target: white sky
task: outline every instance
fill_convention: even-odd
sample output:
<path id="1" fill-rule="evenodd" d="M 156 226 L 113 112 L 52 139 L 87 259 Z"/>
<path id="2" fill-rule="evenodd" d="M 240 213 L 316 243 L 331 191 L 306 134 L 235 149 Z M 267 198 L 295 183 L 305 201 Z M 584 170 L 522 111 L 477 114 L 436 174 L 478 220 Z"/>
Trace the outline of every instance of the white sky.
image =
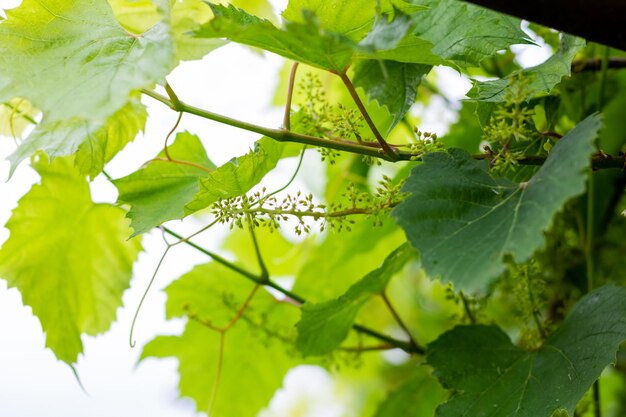
<path id="1" fill-rule="evenodd" d="M 167 258 L 143 307 L 135 333 L 138 346 L 132 349 L 128 346 L 129 328 L 138 301 L 164 248 L 160 235 L 153 232 L 144 238 L 145 251 L 135 266 L 131 288 L 123 296 L 124 305 L 110 331 L 99 337 L 83 337 L 85 355 L 79 359 L 77 370 L 90 396 L 81 391 L 68 366 L 56 360 L 51 351 L 44 348 L 44 336 L 39 322 L 21 302 L 21 297 L 15 288 L 7 290 L 5 281 L 0 280 L 0 415 L 15 417 L 44 416 L 48 417 L 125 416 L 139 415 L 184 417 L 197 415 L 192 400 L 178 400 L 176 360 L 149 360 L 136 367 L 141 346 L 158 334 L 182 332 L 184 321 L 165 322 L 165 295 L 159 290 L 196 264 L 206 262 L 206 258 L 181 246 Z M 229 45 L 208 55 L 204 60 L 183 64 L 167 79 L 181 99 L 191 104 L 244 120 L 275 127 L 281 124 L 281 109 L 269 108 L 282 60 L 270 55 L 263 57 L 237 45 Z M 332 380 L 323 370 L 308 368 L 288 375 L 285 382 L 288 388 L 277 395 L 263 417 L 286 416 L 290 407 L 303 400 L 311 407 L 306 417 L 339 417 L 347 413 L 332 389 Z M 145 134 L 139 137 L 106 168 L 114 178 L 128 174 L 159 152 L 165 134 L 173 125 L 176 114 L 153 100 L 145 98 L 150 114 Z M 212 160 L 219 164 L 246 152 L 258 135 L 185 114 L 179 130 L 188 130 L 200 136 Z M 11 180 L 7 183 L 9 164 L 5 159 L 16 147 L 11 139 L 0 137 L 0 224 L 5 224 L 18 200 L 39 177 L 24 162 Z M 456 99 L 469 88 L 468 82 L 450 69 L 440 69 L 441 87 Z M 443 120 L 451 116 L 442 103 L 434 103 L 430 109 L 421 109 L 425 125 L 423 129 L 441 132 Z M 116 189 L 101 177 L 91 185 L 95 200 L 115 202 Z M 198 240 L 207 248 L 217 248 L 222 232 Z M 176 230 L 193 231 L 199 224 L 192 219 L 183 223 L 175 222 Z M 292 172 L 295 161 L 285 161 L 281 172 Z M 0 0 L 0 8 L 14 6 L 19 0 Z M 8 238 L 8 231 L 0 227 L 0 244 Z M 276 2 L 280 11 L 286 4 L 285 0 Z M 274 175 L 275 180 L 280 181 L 281 173 Z"/>

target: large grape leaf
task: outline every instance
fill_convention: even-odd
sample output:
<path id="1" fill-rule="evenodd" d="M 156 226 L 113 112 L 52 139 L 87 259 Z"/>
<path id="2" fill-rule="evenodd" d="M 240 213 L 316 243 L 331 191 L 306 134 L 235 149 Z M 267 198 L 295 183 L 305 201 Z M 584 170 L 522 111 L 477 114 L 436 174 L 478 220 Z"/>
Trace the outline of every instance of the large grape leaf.
<path id="1" fill-rule="evenodd" d="M 7 19 L 0 22 L 0 100 L 5 100 L 18 96 L 26 98 L 44 112 L 45 121 L 50 122 L 76 117 L 105 120 L 126 103 L 131 92 L 163 79 L 172 68 L 174 51 L 167 20 L 160 22 L 141 35 L 132 35 L 122 28 L 116 20 L 106 0 L 24 0 L 18 8 L 7 11 Z"/>
<path id="2" fill-rule="evenodd" d="M 297 346 L 304 356 L 326 354 L 338 347 L 348 334 L 360 309 L 372 296 L 382 293 L 393 276 L 398 273 L 411 258 L 415 256 L 415 252 L 407 242 L 389 254 L 381 266 L 369 273 L 356 283 L 350 287 L 346 293 L 336 299 L 320 303 L 305 303 L 301 309 L 301 319 L 297 325 L 298 333 Z"/>
<path id="3" fill-rule="evenodd" d="M 194 197 L 185 207 L 185 214 L 189 214 L 205 208 L 220 200 L 243 195 L 259 182 L 267 173 L 273 169 L 281 158 L 296 155 L 302 147 L 283 143 L 264 137 L 255 143 L 254 149 L 247 154 L 232 160 L 219 167 L 205 178 L 200 180 L 198 193 Z"/>
<path id="4" fill-rule="evenodd" d="M 413 32 L 405 37 L 394 49 L 376 52 L 375 58 L 391 60 L 401 62 L 434 65 L 443 64 L 453 66 L 478 66 L 480 61 L 511 45 L 529 43 L 528 36 L 520 29 L 521 20 L 456 0 L 412 0 L 413 4 L 424 6 L 424 10 L 411 13 L 415 26 Z"/>
<path id="5" fill-rule="evenodd" d="M 511 81 L 521 74 L 524 79 L 528 81 L 527 90 L 529 97 L 541 94 L 549 94 L 553 87 L 559 83 L 563 77 L 571 75 L 571 63 L 575 56 L 585 45 L 585 40 L 571 35 L 563 34 L 560 47 L 555 54 L 542 64 L 513 73 L 504 78 L 490 81 L 477 81 L 474 86 L 468 93 L 469 97 L 480 101 L 489 102 L 500 102 L 504 101 L 507 89 L 511 86 Z"/>
<path id="6" fill-rule="evenodd" d="M 179 317 L 187 313 L 195 315 L 197 320 L 190 319 L 182 336 L 159 336 L 146 345 L 142 353 L 142 360 L 148 357 L 176 357 L 179 362 L 180 384 L 180 395 L 193 398 L 199 411 L 207 411 L 215 383 L 220 345 L 220 333 L 202 325 L 198 320 L 206 320 L 216 327 L 224 326 L 233 318 L 252 290 L 253 283 L 220 265 L 210 263 L 197 267 L 168 286 L 167 317 Z M 214 402 L 210 415 L 252 417 L 269 402 L 276 389 L 281 386 L 284 375 L 288 369 L 297 363 L 297 358 L 287 353 L 289 345 L 293 343 L 293 325 L 297 316 L 297 309 L 287 303 L 279 303 L 263 289 L 259 289 L 240 320 L 225 333 L 222 369 Z M 245 392 L 245 400 L 240 396 Z"/>
<path id="7" fill-rule="evenodd" d="M 320 27 L 319 23 L 313 14 L 305 11 L 303 23 L 286 22 L 284 29 L 277 28 L 270 21 L 256 17 L 232 6 L 227 7 L 219 5 L 211 4 L 211 8 L 215 16 L 212 20 L 205 24 L 195 31 L 195 35 L 202 38 L 227 38 L 233 41 L 266 50 L 290 59 L 328 70 L 342 71 L 350 61 L 357 44 L 348 38 L 338 33 L 325 30 Z"/>
<path id="8" fill-rule="evenodd" d="M 166 221 L 176 219 L 182 219 L 185 215 L 184 206 L 193 199 L 199 189 L 199 179 L 208 177 L 209 173 L 195 166 L 174 163 L 166 161 L 164 152 L 161 152 L 156 159 L 151 161 L 138 170 L 127 176 L 113 181 L 119 192 L 118 200 L 131 206 L 128 216 L 132 221 L 133 235 L 144 233 Z M 176 160 L 190 162 L 204 167 L 209 170 L 215 169 L 215 165 L 208 159 L 206 152 L 198 137 L 187 132 L 177 133 L 175 141 L 168 149 L 169 155 Z"/>
<path id="9" fill-rule="evenodd" d="M 61 121 L 42 123 L 28 136 L 8 158 L 11 162 L 11 174 L 15 170 L 20 162 L 39 150 L 44 151 L 49 157 L 68 156 L 76 153 L 75 163 L 80 172 L 94 177 L 101 172 L 105 164 L 109 161 L 144 128 L 147 116 L 146 108 L 137 100 L 133 99 L 110 117 L 104 122 L 94 119 L 84 119 L 76 117 Z"/>
<path id="10" fill-rule="evenodd" d="M 203 38 L 227 38 L 233 41 L 273 52 L 289 59 L 324 69 L 339 72 L 343 71 L 351 61 L 355 53 L 375 59 L 379 51 L 383 51 L 395 48 L 412 29 L 413 23 L 409 16 L 397 11 L 393 19 L 388 19 L 388 16 L 381 16 L 374 24 L 373 15 L 366 19 L 364 38 L 359 42 L 345 35 L 342 31 L 351 32 L 345 25 L 340 25 L 336 28 L 323 26 L 314 11 L 304 8 L 296 21 L 286 21 L 282 29 L 277 28 L 270 21 L 258 18 L 232 6 L 227 7 L 219 5 L 210 4 L 215 17 L 194 32 L 196 36 Z M 321 15 L 327 21 L 328 13 Z M 340 11 L 347 8 L 343 6 L 339 6 Z M 349 27 L 355 27 L 352 22 Z M 286 13 L 290 16 L 294 13 Z M 352 6 L 346 7 L 351 10 Z"/>
<path id="11" fill-rule="evenodd" d="M 106 331 L 115 318 L 117 309 L 122 303 L 122 293 L 129 286 L 133 263 L 141 248 L 139 240 L 126 240 L 130 230 L 122 209 L 110 205 L 92 203 L 88 183 L 77 171 L 70 158 L 57 158 L 49 165 L 45 157 L 33 164 L 42 177 L 41 184 L 35 186 L 22 198 L 6 226 L 10 231 L 10 236 L 0 251 L 0 277 L 7 280 L 9 286 L 20 290 L 24 304 L 29 306 L 39 319 L 46 334 L 46 346 L 52 349 L 57 358 L 68 363 L 74 363 L 82 350 L 81 334 L 95 335 Z"/>
<path id="12" fill-rule="evenodd" d="M 335 0 L 290 0 L 286 9 L 282 14 L 285 19 L 294 22 L 302 22 L 302 10 L 312 11 L 318 19 L 322 28 L 340 33 L 355 41 L 360 41 L 370 32 L 376 32 L 371 28 L 381 21 L 380 16 L 405 14 L 410 16 L 417 12 L 427 9 L 427 6 L 423 6 L 407 0 L 355 0 L 351 1 Z M 398 36 L 402 31 L 397 32 L 392 36 Z"/>
<path id="13" fill-rule="evenodd" d="M 398 122 L 402 120 L 415 101 L 418 86 L 423 76 L 429 73 L 432 67 L 428 65 L 404 63 L 386 60 L 367 60 L 358 63 L 355 67 L 354 84 L 364 89 L 369 98 L 388 108 L 393 117 L 393 121 L 388 129 L 388 134 Z"/>
<path id="14" fill-rule="evenodd" d="M 435 374 L 444 386 L 455 391 L 450 400 L 438 408 L 436 417 L 482 416 L 503 417 L 550 417 L 557 409 L 564 409 L 572 415 L 578 402 L 607 365 L 615 361 L 615 353 L 626 338 L 626 288 L 607 285 L 588 294 L 577 303 L 559 329 L 549 336 L 537 351 L 525 351 L 512 344 L 506 334 L 496 326 L 459 326 L 444 334 L 437 340 L 428 346 L 427 362 L 435 368 Z"/>
<path id="15" fill-rule="evenodd" d="M 593 151 L 593 142 L 601 126 L 601 117 L 596 114 L 587 118 L 558 142 L 541 168 L 530 181 L 518 184 L 505 179 L 494 180 L 488 173 L 488 161 L 477 161 L 464 151 L 452 149 L 449 153 L 433 153 L 425 155 L 422 164 L 413 169 L 403 190 L 412 194 L 394 209 L 393 214 L 411 242 L 420 252 L 422 263 L 427 273 L 433 277 L 440 276 L 444 282 L 452 282 L 457 290 L 481 291 L 504 270 L 503 256 L 511 254 L 517 262 L 524 262 L 544 244 L 543 232 L 549 228 L 553 217 L 569 199 L 583 192 L 590 155 Z"/>
<path id="16" fill-rule="evenodd" d="M 413 2 L 427 7 L 427 9 L 414 15 L 415 25 L 414 35 L 432 44 L 432 53 L 440 57 L 451 61 L 460 66 L 478 66 L 481 60 L 493 54 L 514 44 L 532 43 L 521 29 L 521 20 L 456 0 L 418 0 Z"/>

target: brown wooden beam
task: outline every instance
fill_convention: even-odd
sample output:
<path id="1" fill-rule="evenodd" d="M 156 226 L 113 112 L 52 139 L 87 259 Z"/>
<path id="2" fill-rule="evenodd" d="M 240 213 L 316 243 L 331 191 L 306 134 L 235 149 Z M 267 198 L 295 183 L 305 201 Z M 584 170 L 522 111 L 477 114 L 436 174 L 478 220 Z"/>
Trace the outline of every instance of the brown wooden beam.
<path id="1" fill-rule="evenodd" d="M 470 2 L 503 13 L 511 15 L 531 21 L 599 43 L 626 51 L 626 0 L 485 0 L 467 0 Z"/>

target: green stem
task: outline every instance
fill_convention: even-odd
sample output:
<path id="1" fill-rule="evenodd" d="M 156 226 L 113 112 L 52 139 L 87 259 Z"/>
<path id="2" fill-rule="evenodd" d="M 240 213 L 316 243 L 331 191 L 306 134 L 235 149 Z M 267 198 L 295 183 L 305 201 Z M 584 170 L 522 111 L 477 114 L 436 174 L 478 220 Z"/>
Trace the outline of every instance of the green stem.
<path id="1" fill-rule="evenodd" d="M 21 117 L 30 123 L 36 126 L 37 122 L 34 118 L 23 112 L 8 102 L 3 102 L 2 104 L 10 109 L 16 113 Z"/>
<path id="2" fill-rule="evenodd" d="M 542 338 L 546 338 L 547 334 L 541 322 L 539 315 L 539 311 L 537 307 L 534 295 L 532 291 L 531 282 L 530 277 L 526 273 L 526 279 L 528 292 L 529 300 L 531 304 L 533 318 L 536 326 Z"/>
<path id="3" fill-rule="evenodd" d="M 594 286 L 594 261 L 593 257 L 594 239 L 594 191 L 593 170 L 589 169 L 588 182 L 587 205 L 586 243 L 586 249 L 585 247 L 586 262 L 587 290 L 589 292 L 593 290 Z"/>
<path id="4" fill-rule="evenodd" d="M 343 139 L 326 139 L 297 133 L 281 129 L 273 129 L 238 120 L 211 112 L 180 102 L 180 107 L 178 110 L 171 101 L 165 97 L 152 91 L 146 90 L 142 90 L 143 93 L 166 105 L 174 110 L 184 112 L 231 126 L 263 135 L 281 142 L 293 142 L 339 150 L 391 160 L 381 149 L 377 147 L 360 144 Z M 404 152 L 400 159 L 406 160 L 410 160 L 414 155 L 408 152 Z"/>
<path id="5" fill-rule="evenodd" d="M 586 251 L 585 249 L 586 261 L 587 289 L 588 293 L 593 290 L 594 286 L 594 227 L 594 188 L 593 169 L 589 169 L 588 179 L 587 206 L 586 242 Z M 594 415 L 596 417 L 601 417 L 601 410 L 599 392 L 599 386 L 600 384 L 599 379 L 594 382 L 593 387 Z"/>
<path id="6" fill-rule="evenodd" d="M 422 347 L 418 346 L 413 347 L 410 343 L 398 340 L 388 336 L 383 335 L 364 326 L 358 324 L 354 324 L 353 329 L 361 333 L 366 334 L 373 337 L 385 342 L 389 343 L 396 347 L 401 349 L 409 353 L 424 354 L 426 350 Z"/>
<path id="7" fill-rule="evenodd" d="M 281 187 L 273 191 L 266 195 L 261 199 L 251 205 L 253 207 L 260 202 L 262 202 L 275 195 L 283 191 L 289 187 L 293 182 L 297 176 L 301 168 L 307 147 L 307 145 L 304 145 L 300 153 L 300 156 L 297 164 L 296 169 L 293 174 L 287 182 Z"/>
<path id="8" fill-rule="evenodd" d="M 133 336 L 136 323 L 141 309 L 149 291 L 152 286 L 157 275 L 168 253 L 172 246 L 168 244 L 165 250 L 160 258 L 154 271 L 146 288 L 143 293 L 132 320 L 129 335 L 129 344 L 131 348 L 135 348 L 136 342 Z"/>
<path id="9" fill-rule="evenodd" d="M 573 72 L 591 71 L 595 71 L 602 70 L 604 59 L 597 59 L 583 60 L 577 60 L 573 61 L 571 67 Z M 607 59 L 606 67 L 614 69 L 622 69 L 626 68 L 626 58 L 622 57 L 615 57 Z"/>
<path id="10" fill-rule="evenodd" d="M 598 93 L 598 110 L 602 112 L 605 102 L 605 94 L 607 75 L 609 65 L 610 51 L 610 47 L 604 46 L 604 54 L 601 61 L 600 83 L 600 87 Z"/>
<path id="11" fill-rule="evenodd" d="M 250 272 L 227 260 L 219 255 L 209 251 L 207 249 L 203 248 L 180 235 L 167 227 L 163 227 L 163 231 L 180 240 L 185 242 L 188 245 L 211 258 L 216 262 L 226 267 L 255 282 L 255 283 L 262 284 L 257 275 Z"/>
<path id="12" fill-rule="evenodd" d="M 292 66 L 290 73 L 287 95 L 284 111 L 283 126 L 285 130 L 290 131 L 290 117 L 291 107 L 295 82 L 296 75 L 299 63 L 295 62 Z"/>
<path id="13" fill-rule="evenodd" d="M 345 72 L 337 73 L 337 74 L 341 79 L 357 107 L 386 155 L 392 160 L 396 160 L 396 152 L 389 145 L 382 136 L 375 125 L 358 94 L 351 81 Z"/>
<path id="14" fill-rule="evenodd" d="M 463 292 L 459 292 L 460 296 L 463 306 L 465 313 L 471 324 L 476 324 L 476 319 L 470 307 L 469 302 Z"/>
<path id="15" fill-rule="evenodd" d="M 413 347 L 417 346 L 417 345 L 411 333 L 408 328 L 404 322 L 401 318 L 384 291 L 380 294 L 387 308 L 390 312 L 396 322 L 403 330 L 408 337 L 410 345 Z"/>
<path id="16" fill-rule="evenodd" d="M 165 82 L 164 87 L 168 95 L 173 106 L 174 110 L 181 111 L 182 106 L 180 101 L 178 97 L 174 91 L 169 84 L 169 83 Z"/>
<path id="17" fill-rule="evenodd" d="M 252 239 L 255 252 L 259 266 L 261 272 L 259 277 L 259 281 L 266 284 L 269 280 L 269 273 L 264 261 L 262 255 L 258 241 L 254 229 L 254 224 L 252 220 L 252 216 L 248 213 L 247 217 L 249 229 Z"/>
<path id="18" fill-rule="evenodd" d="M 355 215 L 369 215 L 374 214 L 386 209 L 390 209 L 396 207 L 401 201 L 392 201 L 377 207 L 355 207 L 343 210 L 330 212 L 320 211 L 301 211 L 296 209 L 292 210 L 284 210 L 280 208 L 272 209 L 268 209 L 263 207 L 253 208 L 242 208 L 227 210 L 221 213 L 232 216 L 241 215 L 248 215 L 253 213 L 256 215 L 279 216 L 293 216 L 299 218 L 310 217 L 316 220 L 323 218 L 340 218 Z"/>
<path id="19" fill-rule="evenodd" d="M 175 110 L 184 112 L 221 123 L 260 134 L 281 142 L 293 142 L 339 150 L 362 155 L 372 156 L 394 162 L 399 161 L 420 161 L 420 154 L 399 150 L 395 152 L 394 158 L 389 158 L 376 143 L 361 144 L 343 139 L 327 139 L 300 134 L 282 129 L 274 129 L 252 124 L 214 113 L 180 102 L 181 109 L 177 110 L 175 106 L 168 98 L 149 90 L 142 90 L 143 94 L 149 96 Z M 626 164 L 626 155 L 620 156 L 604 156 L 600 155 L 592 158 L 593 169 L 623 168 Z M 547 157 L 537 156 L 527 156 L 518 160 L 521 165 L 542 165 Z M 476 154 L 472 157 L 479 160 L 491 158 L 489 154 Z"/>
<path id="20" fill-rule="evenodd" d="M 601 417 L 602 413 L 601 409 L 600 394 L 599 380 L 596 380 L 593 385 L 593 391 L 594 413 L 594 417 Z"/>

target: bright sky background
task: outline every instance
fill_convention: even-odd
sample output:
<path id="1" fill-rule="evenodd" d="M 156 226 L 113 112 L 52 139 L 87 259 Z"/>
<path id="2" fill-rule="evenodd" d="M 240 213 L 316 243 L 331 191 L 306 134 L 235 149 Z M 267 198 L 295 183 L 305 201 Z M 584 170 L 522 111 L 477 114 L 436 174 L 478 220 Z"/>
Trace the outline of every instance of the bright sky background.
<path id="1" fill-rule="evenodd" d="M 0 279 L 0 415 L 14 417 L 44 416 L 48 417 L 123 416 L 179 417 L 196 416 L 194 403 L 188 399 L 178 400 L 176 360 L 149 360 L 136 366 L 142 346 L 156 335 L 179 333 L 183 330 L 184 320 L 165 322 L 165 296 L 161 289 L 194 265 L 206 262 L 206 258 L 180 245 L 168 256 L 142 309 L 135 333 L 137 345 L 133 350 L 128 345 L 130 323 L 137 304 L 164 248 L 160 234 L 155 232 L 144 237 L 144 251 L 136 264 L 130 290 L 126 291 L 123 298 L 124 305 L 110 331 L 100 337 L 83 337 L 85 352 L 76 367 L 89 396 L 82 392 L 68 366 L 56 360 L 52 352 L 44 347 L 45 339 L 39 322 L 22 303 L 18 290 L 6 288 L 6 282 Z M 283 111 L 269 105 L 283 60 L 273 55 L 262 56 L 233 43 L 213 52 L 202 60 L 182 64 L 168 79 L 180 98 L 191 104 L 237 118 L 272 127 L 279 127 Z M 331 377 L 324 370 L 309 367 L 287 375 L 285 382 L 286 390 L 276 396 L 263 417 L 287 417 L 292 406 L 304 402 L 310 404 L 310 412 L 305 417 L 338 417 L 351 415 L 334 390 Z M 176 114 L 152 99 L 144 98 L 150 112 L 146 131 L 130 145 L 106 169 L 115 178 L 128 174 L 160 151 L 164 136 L 174 123 Z M 200 135 L 213 162 L 220 164 L 235 156 L 245 154 L 258 135 L 185 114 L 179 130 L 187 130 Z M 16 147 L 10 138 L 0 137 L 0 226 L 5 224 L 20 198 L 39 177 L 25 162 L 20 166 L 11 180 L 7 183 L 9 164 L 5 159 Z M 429 108 L 417 108 L 425 122 L 420 128 L 440 133 L 455 117 L 441 100 L 433 102 Z M 452 69 L 440 69 L 438 73 L 442 90 L 457 101 L 470 86 Z M 116 202 L 116 189 L 101 177 L 92 184 L 92 193 L 97 201 Z M 546 59 L 545 48 L 525 47 L 523 55 L 526 66 Z M 278 182 L 294 169 L 295 161 L 283 161 L 270 181 Z M 215 249 L 224 233 L 213 233 L 198 239 L 198 243 Z M 173 223 L 177 230 L 187 232 L 195 231 L 200 223 L 192 220 Z M 0 8 L 14 7 L 20 0 L 0 0 Z M 0 227 L 0 244 L 8 238 L 9 231 Z M 277 10 L 282 10 L 286 4 L 285 0 L 274 2 Z"/>

